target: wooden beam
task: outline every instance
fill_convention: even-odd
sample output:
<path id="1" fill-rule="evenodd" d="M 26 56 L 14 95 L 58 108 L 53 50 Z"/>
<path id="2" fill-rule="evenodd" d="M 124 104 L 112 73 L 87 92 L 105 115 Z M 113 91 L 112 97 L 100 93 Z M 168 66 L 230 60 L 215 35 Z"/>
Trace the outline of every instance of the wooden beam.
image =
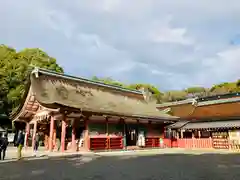
<path id="1" fill-rule="evenodd" d="M 25 112 L 34 114 L 38 111 L 27 110 L 25 110 Z"/>
<path id="2" fill-rule="evenodd" d="M 31 118 L 28 118 L 20 117 L 16 120 L 14 121 L 26 122 L 26 121 L 29 122 Z"/>
<path id="3" fill-rule="evenodd" d="M 106 116 L 117 116 L 127 118 L 136 119 L 138 118 L 151 120 L 158 119 L 160 121 L 168 120 L 167 118 L 162 117 L 162 120 L 161 117 L 140 117 L 128 115 L 126 115 L 123 113 L 106 112 L 99 112 L 101 111 L 97 112 L 87 111 L 86 110 L 84 111 L 80 109 L 73 108 L 67 107 L 61 107 L 60 112 L 67 113 L 65 112 L 70 113 L 70 112 L 73 113 L 77 113 L 81 112 L 83 115 L 87 116 L 91 116 L 96 115 L 101 116 L 105 115 Z M 169 117 L 169 120 L 173 121 L 176 119 L 174 118 Z M 178 120 L 177 118 L 176 121 Z"/>
<path id="4" fill-rule="evenodd" d="M 14 120 L 13 122 L 28 122 L 26 120 L 20 119 L 16 119 L 18 120 Z"/>

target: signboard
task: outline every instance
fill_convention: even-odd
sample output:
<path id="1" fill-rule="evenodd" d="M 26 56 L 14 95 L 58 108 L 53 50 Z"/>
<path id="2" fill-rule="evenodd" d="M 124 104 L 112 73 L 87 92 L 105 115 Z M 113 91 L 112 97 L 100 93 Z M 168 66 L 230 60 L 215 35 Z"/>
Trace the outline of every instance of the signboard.
<path id="1" fill-rule="evenodd" d="M 237 130 L 233 131 L 229 131 L 229 140 L 235 143 L 236 144 L 240 144 L 240 131 L 235 131 Z"/>

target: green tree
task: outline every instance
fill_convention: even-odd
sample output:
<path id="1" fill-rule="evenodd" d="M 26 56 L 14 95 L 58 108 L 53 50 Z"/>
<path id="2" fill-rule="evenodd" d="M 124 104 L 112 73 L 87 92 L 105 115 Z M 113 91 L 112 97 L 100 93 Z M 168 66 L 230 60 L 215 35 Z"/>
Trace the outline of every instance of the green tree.
<path id="1" fill-rule="evenodd" d="M 239 89 L 240 91 L 240 78 L 237 82 L 237 86 Z"/>
<path id="2" fill-rule="evenodd" d="M 161 97 L 162 99 L 163 94 L 159 89 L 154 86 L 150 84 L 132 84 L 128 86 L 131 90 L 132 89 L 139 90 L 143 88 L 143 89 L 147 89 L 148 90 L 152 93 L 152 97 L 158 102 L 156 103 L 160 103 L 161 101 Z"/>
<path id="3" fill-rule="evenodd" d="M 29 71 L 35 67 L 39 67 L 48 69 L 54 71 L 59 72 L 63 72 L 63 69 L 56 63 L 56 59 L 52 58 L 48 54 L 41 50 L 36 48 L 30 49 L 25 49 L 22 51 L 18 52 L 14 49 L 4 45 L 0 45 L 0 50 L 0 100 L 2 103 L 1 109 L 1 113 L 5 114 L 8 116 L 13 110 L 19 106 L 22 96 L 25 90 L 25 86 L 28 80 L 28 75 Z"/>
<path id="4" fill-rule="evenodd" d="M 92 79 L 94 81 L 99 82 L 100 80 L 97 76 L 93 76 Z"/>
<path id="5" fill-rule="evenodd" d="M 205 92 L 205 88 L 203 87 L 190 87 L 186 89 L 186 92 L 192 94 L 198 93 Z"/>
<path id="6" fill-rule="evenodd" d="M 121 87 L 125 87 L 123 86 L 125 85 L 120 82 L 116 81 L 111 78 L 98 78 L 97 76 L 93 76 L 92 79 L 92 80 L 96 82 L 100 82 L 105 84 L 117 86 Z"/>
<path id="7" fill-rule="evenodd" d="M 229 93 L 237 92 L 239 91 L 239 87 L 237 86 L 237 82 L 224 82 L 226 83 L 216 84 L 218 85 L 213 85 L 211 89 L 210 90 L 211 94 L 214 95 Z"/>
<path id="8" fill-rule="evenodd" d="M 188 96 L 193 97 L 201 97 L 209 95 L 209 90 L 203 87 L 190 87 L 185 90 L 187 92 Z"/>
<path id="9" fill-rule="evenodd" d="M 148 84 L 129 84 L 131 85 L 124 84 L 118 81 L 116 81 L 111 78 L 98 78 L 97 76 L 93 76 L 95 77 L 92 77 L 92 80 L 97 82 L 101 82 L 106 84 L 113 85 L 121 87 L 132 90 L 141 90 L 142 88 L 147 89 L 152 93 L 152 97 L 156 100 L 158 101 L 156 102 L 161 102 L 161 98 L 163 94 L 163 93 L 160 92 L 155 86 Z"/>
<path id="10" fill-rule="evenodd" d="M 184 91 L 170 91 L 171 97 L 172 97 L 172 101 L 176 101 L 183 100 L 187 98 L 187 93 Z"/>

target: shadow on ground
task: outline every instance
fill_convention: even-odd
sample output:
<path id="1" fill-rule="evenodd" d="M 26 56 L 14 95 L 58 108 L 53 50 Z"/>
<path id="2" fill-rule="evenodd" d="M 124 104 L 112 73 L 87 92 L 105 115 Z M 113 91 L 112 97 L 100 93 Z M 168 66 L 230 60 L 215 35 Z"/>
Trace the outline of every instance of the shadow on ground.
<path id="1" fill-rule="evenodd" d="M 61 158 L 54 158 L 47 160 L 24 161 L 7 163 L 0 164 L 0 179 L 35 180 L 74 180 L 76 179 L 91 180 L 162 180 L 225 180 L 229 179 L 234 180 L 238 180 L 240 176 L 240 158 L 239 154 L 203 154 L 199 155 L 183 154 L 163 154 L 159 155 L 145 156 L 130 155 L 110 157 L 90 156 L 84 156 Z"/>

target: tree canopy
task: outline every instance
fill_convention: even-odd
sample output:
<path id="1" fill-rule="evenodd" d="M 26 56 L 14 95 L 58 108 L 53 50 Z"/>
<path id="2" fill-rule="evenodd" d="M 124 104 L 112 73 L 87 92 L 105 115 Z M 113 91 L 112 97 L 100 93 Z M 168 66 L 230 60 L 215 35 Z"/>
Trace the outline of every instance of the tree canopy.
<path id="1" fill-rule="evenodd" d="M 28 78 L 28 73 L 34 66 L 44 68 L 58 72 L 63 72 L 63 68 L 58 65 L 55 58 L 51 57 L 43 51 L 37 48 L 25 49 L 19 52 L 12 48 L 4 45 L 0 45 L 0 100 L 1 104 L 0 109 L 0 114 L 4 114 L 8 116 L 13 110 L 19 106 L 21 98 L 22 98 Z"/>
<path id="2" fill-rule="evenodd" d="M 124 84 L 120 82 L 113 80 L 110 78 L 99 78 L 95 76 L 92 79 L 92 80 L 100 82 L 107 84 L 114 85 L 134 90 L 139 90 L 142 88 L 147 88 L 152 92 L 153 96 L 157 101 L 157 103 L 161 103 L 168 102 L 183 100 L 188 98 L 197 97 L 202 97 L 214 95 L 224 94 L 229 93 L 240 92 L 240 80 L 233 82 L 222 83 L 220 84 L 214 85 L 210 88 L 206 88 L 198 86 L 193 87 L 189 87 L 185 89 L 181 90 L 177 90 L 171 91 L 161 92 L 158 88 L 153 85 L 149 84 Z"/>

